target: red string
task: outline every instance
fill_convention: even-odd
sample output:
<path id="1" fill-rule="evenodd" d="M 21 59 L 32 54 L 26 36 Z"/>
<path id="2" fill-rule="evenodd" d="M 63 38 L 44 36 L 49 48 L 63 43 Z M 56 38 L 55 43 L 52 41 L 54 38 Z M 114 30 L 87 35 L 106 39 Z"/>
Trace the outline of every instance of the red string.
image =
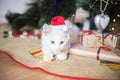
<path id="1" fill-rule="evenodd" d="M 108 46 L 104 46 L 101 48 L 105 51 L 111 51 L 111 50 Z"/>
<path id="2" fill-rule="evenodd" d="M 99 47 L 98 51 L 97 52 L 97 56 L 96 57 L 98 61 L 99 59 L 99 55 L 102 48 L 103 47 Z"/>
<path id="3" fill-rule="evenodd" d="M 97 52 L 97 60 L 99 60 L 99 55 L 102 48 L 104 51 L 111 51 L 111 49 L 107 46 L 102 46 L 104 47 L 99 47 L 99 48 Z"/>
<path id="4" fill-rule="evenodd" d="M 80 36 L 84 36 L 93 35 L 96 37 L 98 37 L 98 41 L 102 44 L 104 44 L 99 40 L 101 40 L 101 36 L 97 36 L 93 31 L 94 30 L 81 30 L 80 33 L 81 33 Z"/>

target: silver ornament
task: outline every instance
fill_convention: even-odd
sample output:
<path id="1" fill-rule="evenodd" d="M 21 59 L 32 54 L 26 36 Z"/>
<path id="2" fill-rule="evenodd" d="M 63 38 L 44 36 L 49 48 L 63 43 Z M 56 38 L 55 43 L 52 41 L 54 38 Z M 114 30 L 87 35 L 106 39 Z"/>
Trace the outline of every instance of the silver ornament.
<path id="1" fill-rule="evenodd" d="M 100 15 L 96 15 L 94 19 L 95 24 L 97 28 L 101 31 L 105 29 L 108 25 L 110 21 L 110 17 L 109 16 L 105 14 L 106 15 L 102 14 L 98 14 Z"/>

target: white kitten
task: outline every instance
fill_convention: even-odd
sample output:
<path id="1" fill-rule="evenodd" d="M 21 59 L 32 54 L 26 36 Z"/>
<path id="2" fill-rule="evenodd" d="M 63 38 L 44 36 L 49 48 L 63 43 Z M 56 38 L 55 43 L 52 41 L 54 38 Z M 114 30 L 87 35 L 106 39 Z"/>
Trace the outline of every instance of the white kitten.
<path id="1" fill-rule="evenodd" d="M 79 37 L 80 29 L 77 27 L 79 26 L 77 26 L 70 21 L 68 20 L 66 20 L 65 23 L 68 28 L 68 32 L 70 35 L 70 41 L 71 45 L 75 44 L 79 42 Z M 81 30 L 90 30 L 90 22 L 86 19 L 83 24 L 83 29 Z"/>
<path id="2" fill-rule="evenodd" d="M 71 45 L 78 43 L 79 38 L 79 34 L 80 30 L 77 26 L 68 20 L 67 21 L 66 19 L 65 24 L 67 28 L 67 30 L 61 30 L 55 29 L 55 27 L 52 28 L 52 27 L 46 24 L 44 24 L 42 32 L 42 40 L 41 38 L 42 44 L 42 49 L 44 57 L 44 61 L 48 61 L 49 62 L 53 60 L 53 56 L 56 55 L 57 57 L 57 59 L 62 60 L 68 59 L 67 58 L 70 46 Z M 84 30 L 88 30 L 89 28 L 89 26 L 85 25 L 87 23 L 88 25 L 88 22 L 85 22 L 83 29 Z M 88 28 L 85 28 L 86 27 Z"/>
<path id="3" fill-rule="evenodd" d="M 44 24 L 42 32 L 42 40 L 41 38 L 42 42 L 42 49 L 44 56 L 44 61 L 48 61 L 48 62 L 53 60 L 53 56 L 56 55 L 58 60 L 63 60 L 67 59 L 68 54 L 70 45 L 70 39 L 68 31 L 60 30 L 56 30 L 52 29 L 49 25 L 45 24 Z"/>
<path id="4" fill-rule="evenodd" d="M 71 45 L 78 43 L 79 38 L 79 34 L 80 30 L 77 26 L 68 20 L 66 20 L 65 23 L 68 28 L 68 32 L 70 35 L 70 41 Z"/>

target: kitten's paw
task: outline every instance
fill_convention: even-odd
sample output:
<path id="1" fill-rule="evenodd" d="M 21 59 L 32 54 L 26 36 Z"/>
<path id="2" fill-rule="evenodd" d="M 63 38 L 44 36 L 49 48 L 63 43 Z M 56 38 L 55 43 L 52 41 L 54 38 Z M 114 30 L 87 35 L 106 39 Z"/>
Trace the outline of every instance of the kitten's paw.
<path id="1" fill-rule="evenodd" d="M 57 59 L 59 60 L 63 60 L 67 59 L 67 54 L 65 53 L 61 53 L 57 54 Z"/>
<path id="2" fill-rule="evenodd" d="M 51 62 L 53 60 L 53 56 L 52 55 L 48 55 L 46 56 L 45 54 L 43 60 L 49 62 Z"/>

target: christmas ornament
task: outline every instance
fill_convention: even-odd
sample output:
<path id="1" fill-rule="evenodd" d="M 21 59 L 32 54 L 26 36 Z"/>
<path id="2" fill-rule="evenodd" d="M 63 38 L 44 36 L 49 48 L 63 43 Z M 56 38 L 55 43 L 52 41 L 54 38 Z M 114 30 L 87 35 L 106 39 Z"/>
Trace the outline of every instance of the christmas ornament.
<path id="1" fill-rule="evenodd" d="M 25 30 L 20 36 L 20 38 L 27 38 L 27 34 L 28 34 Z"/>
<path id="2" fill-rule="evenodd" d="M 30 36 L 34 36 L 34 39 L 37 40 L 41 38 L 41 35 L 39 30 L 35 30 L 33 34 L 33 32 L 29 32 L 23 31 L 25 32 L 19 32 L 5 31 L 3 33 L 3 37 L 6 38 L 10 37 L 21 38 L 26 38 Z"/>
<path id="3" fill-rule="evenodd" d="M 35 29 L 34 32 L 34 34 L 39 34 L 41 32 L 37 29 Z"/>
<path id="4" fill-rule="evenodd" d="M 22 34 L 22 35 L 27 36 L 28 34 L 25 30 Z"/>
<path id="5" fill-rule="evenodd" d="M 9 37 L 13 37 L 13 32 L 11 31 L 4 31 L 3 34 L 4 39 L 5 38 Z"/>
<path id="6" fill-rule="evenodd" d="M 40 31 L 41 30 L 35 29 L 34 32 L 33 36 L 34 34 L 34 38 L 32 39 L 36 40 L 39 40 L 41 38 Z"/>
<path id="7" fill-rule="evenodd" d="M 102 14 L 96 15 L 94 21 L 97 28 L 101 31 L 102 31 L 106 28 L 110 21 L 110 17 L 109 16 L 105 14 L 105 16 L 102 12 Z"/>
<path id="8" fill-rule="evenodd" d="M 100 10 L 101 14 L 95 16 L 95 17 L 94 21 L 97 28 L 101 31 L 102 31 L 106 28 L 110 21 L 110 17 L 106 14 L 104 14 L 105 11 L 107 7 L 109 0 L 105 1 L 106 0 L 100 0 Z M 103 1 L 105 4 L 104 8 L 102 8 L 103 6 Z"/>
<path id="9" fill-rule="evenodd" d="M 13 37 L 13 32 L 11 31 L 8 32 L 9 36 L 9 37 Z"/>
<path id="10" fill-rule="evenodd" d="M 23 32 L 14 32 L 13 35 L 13 37 L 19 38 L 22 33 Z"/>
<path id="11" fill-rule="evenodd" d="M 4 39 L 5 38 L 9 37 L 9 35 L 8 31 L 4 31 L 3 34 Z"/>

